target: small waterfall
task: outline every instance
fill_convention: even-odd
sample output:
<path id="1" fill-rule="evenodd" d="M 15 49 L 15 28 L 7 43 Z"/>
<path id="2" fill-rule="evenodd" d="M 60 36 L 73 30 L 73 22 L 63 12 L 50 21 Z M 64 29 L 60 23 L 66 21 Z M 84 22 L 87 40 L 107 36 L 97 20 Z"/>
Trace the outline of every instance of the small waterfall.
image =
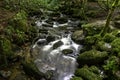
<path id="1" fill-rule="evenodd" d="M 79 52 L 79 50 L 82 46 L 75 43 L 71 40 L 71 34 L 66 35 L 68 36 L 62 36 L 62 38 L 51 42 L 46 45 L 44 43 L 48 42 L 45 40 L 47 39 L 40 39 L 37 41 L 35 43 L 32 48 L 33 48 L 32 56 L 33 55 L 35 59 L 35 61 L 34 61 L 39 70 L 40 71 L 44 73 L 46 73 L 48 71 L 54 71 L 53 78 L 53 80 L 70 80 L 71 77 L 75 75 L 74 74 L 76 67 L 76 57 Z M 62 52 L 65 50 L 71 50 L 72 52 L 73 53 L 68 53 L 66 54 Z M 61 45 L 57 44 L 59 45 L 55 48 L 53 48 L 56 43 L 59 43 L 57 42 L 61 42 Z"/>

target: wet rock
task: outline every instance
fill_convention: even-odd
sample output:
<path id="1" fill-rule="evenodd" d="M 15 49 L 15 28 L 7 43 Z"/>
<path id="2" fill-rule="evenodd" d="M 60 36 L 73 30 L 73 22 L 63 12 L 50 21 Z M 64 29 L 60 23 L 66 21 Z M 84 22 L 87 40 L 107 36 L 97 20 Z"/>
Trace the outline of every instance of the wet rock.
<path id="1" fill-rule="evenodd" d="M 46 78 L 45 75 L 46 74 L 41 73 L 36 67 L 34 64 L 35 63 L 30 62 L 32 63 L 22 62 L 23 69 L 26 74 L 27 75 L 31 77 L 33 77 L 37 80 L 41 80 L 42 78 Z"/>
<path id="2" fill-rule="evenodd" d="M 90 69 L 86 67 L 82 67 L 84 68 L 77 69 L 75 73 L 76 76 L 79 76 L 85 79 L 86 80 L 102 80 L 102 78 L 98 75 L 89 70 Z"/>
<path id="3" fill-rule="evenodd" d="M 84 80 L 80 77 L 77 77 L 75 76 L 70 80 Z"/>
<path id="4" fill-rule="evenodd" d="M 47 36 L 46 40 L 47 40 L 48 43 L 55 40 L 55 36 Z"/>
<path id="5" fill-rule="evenodd" d="M 119 53 L 120 51 L 120 38 L 116 38 L 116 39 L 112 41 L 112 44 L 111 42 L 113 52 L 115 52 Z"/>
<path id="6" fill-rule="evenodd" d="M 66 55 L 68 54 L 72 54 L 73 52 L 73 50 L 69 49 L 64 49 L 63 51 L 62 49 L 62 53 Z"/>
<path id="7" fill-rule="evenodd" d="M 82 44 L 84 40 L 84 36 L 85 37 L 82 30 L 77 30 L 79 31 L 75 31 L 72 35 L 73 36 L 71 36 L 73 41 L 77 43 Z"/>
<path id="8" fill-rule="evenodd" d="M 82 25 L 83 30 L 85 35 L 88 36 L 92 36 L 96 34 L 99 34 L 104 27 L 106 22 L 105 20 L 101 21 L 97 21 L 95 22 Z M 112 30 L 112 23 L 111 21 L 110 27 Z"/>
<path id="9" fill-rule="evenodd" d="M 53 46 L 53 49 L 55 49 L 61 46 L 62 44 L 63 46 L 63 42 L 61 41 L 56 42 Z"/>
<path id="10" fill-rule="evenodd" d="M 86 64 L 90 65 L 94 64 L 98 64 L 104 62 L 104 60 L 108 57 L 108 53 L 104 51 L 105 52 L 101 52 L 96 50 L 89 50 L 91 51 L 86 51 L 82 53 L 78 56 L 77 61 L 79 64 L 79 65 Z"/>

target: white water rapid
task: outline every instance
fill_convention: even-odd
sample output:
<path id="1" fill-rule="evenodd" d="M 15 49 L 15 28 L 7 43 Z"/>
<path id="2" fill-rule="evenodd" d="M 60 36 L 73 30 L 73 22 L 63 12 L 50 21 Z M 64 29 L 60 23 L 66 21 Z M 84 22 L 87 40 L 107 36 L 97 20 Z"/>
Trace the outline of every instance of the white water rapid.
<path id="1" fill-rule="evenodd" d="M 32 54 L 35 59 L 35 61 L 34 61 L 40 72 L 46 73 L 48 71 L 54 71 L 53 78 L 52 80 L 70 80 L 74 74 L 76 67 L 76 58 L 78 53 L 82 46 L 75 43 L 71 40 L 71 36 L 69 33 L 67 37 L 62 37 L 62 38 L 51 42 L 46 45 L 44 44 L 48 42 L 47 41 L 46 39 L 40 39 L 37 41 L 35 43 L 32 48 L 33 51 Z M 70 50 L 73 52 L 71 53 L 66 53 L 68 54 L 63 53 L 63 50 Z M 52 47 L 57 43 L 60 42 L 61 42 L 61 45 L 60 45 L 55 48 Z"/>

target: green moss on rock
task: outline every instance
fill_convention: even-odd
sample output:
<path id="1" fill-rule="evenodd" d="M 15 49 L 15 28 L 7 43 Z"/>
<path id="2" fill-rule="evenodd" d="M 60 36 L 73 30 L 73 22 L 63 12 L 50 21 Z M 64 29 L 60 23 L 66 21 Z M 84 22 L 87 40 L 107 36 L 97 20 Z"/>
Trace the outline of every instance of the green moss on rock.
<path id="1" fill-rule="evenodd" d="M 99 34 L 105 25 L 105 21 L 99 21 L 95 22 L 82 25 L 83 30 L 85 34 L 85 35 L 90 36 L 92 36 L 96 34 Z"/>
<path id="2" fill-rule="evenodd" d="M 53 49 L 55 49 L 61 46 L 62 44 L 63 46 L 63 42 L 61 41 L 56 42 L 53 46 Z"/>
<path id="3" fill-rule="evenodd" d="M 84 44 L 88 45 L 92 45 L 96 44 L 97 41 L 102 40 L 101 36 L 98 34 L 97 35 L 91 36 L 89 36 L 85 37 L 84 42 Z"/>
<path id="4" fill-rule="evenodd" d="M 89 65 L 94 64 L 100 64 L 98 63 L 104 62 L 104 60 L 108 57 L 108 53 L 104 51 L 105 52 L 101 52 L 96 50 L 89 50 L 91 51 L 86 51 L 82 53 L 78 56 L 77 61 L 79 64 L 79 65 L 86 64 L 91 64 Z"/>
<path id="5" fill-rule="evenodd" d="M 112 48 L 110 43 L 107 43 L 103 41 L 98 41 L 95 45 L 97 46 L 95 46 L 97 50 L 104 51 L 111 51 L 111 47 Z"/>
<path id="6" fill-rule="evenodd" d="M 84 80 L 80 77 L 77 77 L 75 76 L 70 80 Z"/>
<path id="7" fill-rule="evenodd" d="M 104 37 L 103 38 L 104 41 L 108 43 L 112 42 L 116 37 L 117 36 L 110 34 L 112 33 L 106 33 Z"/>
<path id="8" fill-rule="evenodd" d="M 119 53 L 120 51 L 120 38 L 115 39 L 113 42 L 112 40 L 112 44 L 111 42 L 113 52 L 115 52 Z"/>
<path id="9" fill-rule="evenodd" d="M 75 75 L 79 77 L 79 76 L 83 78 L 85 80 L 102 80 L 102 78 L 98 75 L 89 70 L 89 68 L 85 67 L 81 68 L 76 70 Z"/>

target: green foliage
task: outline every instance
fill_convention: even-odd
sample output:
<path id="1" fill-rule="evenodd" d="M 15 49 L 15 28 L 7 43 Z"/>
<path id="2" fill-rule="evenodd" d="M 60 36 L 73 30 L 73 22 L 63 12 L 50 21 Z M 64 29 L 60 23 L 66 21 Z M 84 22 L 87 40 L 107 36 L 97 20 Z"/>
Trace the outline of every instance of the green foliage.
<path id="1" fill-rule="evenodd" d="M 8 64 L 8 57 L 9 59 L 12 55 L 13 56 L 12 48 L 12 44 L 11 44 L 10 40 L 9 40 L 3 36 L 0 36 L 0 62 L 1 66 L 0 67 L 3 66 L 7 66 Z"/>
<path id="2" fill-rule="evenodd" d="M 24 44 L 27 39 L 27 35 L 22 31 L 18 30 L 16 30 L 14 36 L 13 34 L 14 38 L 14 43 L 19 44 Z"/>
<path id="3" fill-rule="evenodd" d="M 20 9 L 18 10 L 22 9 L 27 11 L 31 10 L 32 11 L 40 11 L 40 8 L 52 9 L 53 10 L 57 8 L 58 6 L 58 2 L 60 1 L 56 0 L 5 0 L 6 6 L 14 9 Z"/>
<path id="4" fill-rule="evenodd" d="M 114 1 L 115 0 L 98 0 L 98 3 L 101 8 L 108 11 L 112 6 L 112 5 Z"/>

